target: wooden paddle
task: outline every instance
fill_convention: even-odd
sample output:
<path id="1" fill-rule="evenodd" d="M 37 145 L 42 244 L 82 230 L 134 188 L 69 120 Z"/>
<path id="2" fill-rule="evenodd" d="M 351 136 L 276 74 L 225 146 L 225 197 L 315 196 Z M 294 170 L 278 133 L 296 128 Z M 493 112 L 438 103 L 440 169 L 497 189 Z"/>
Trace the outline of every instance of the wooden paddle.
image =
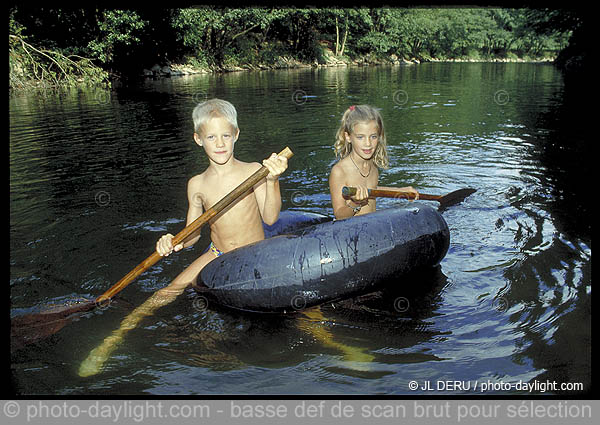
<path id="1" fill-rule="evenodd" d="M 105 292 L 94 300 L 88 300 L 64 307 L 40 313 L 22 315 L 11 319 L 11 341 L 14 349 L 21 346 L 54 334 L 68 323 L 70 317 L 76 313 L 88 312 L 96 307 L 107 306 L 111 299 L 139 276 L 163 258 L 155 250 L 152 254 Z M 256 184 L 268 175 L 269 171 L 266 167 L 262 167 L 181 231 L 172 239 L 173 246 L 185 241 L 210 220 L 247 192 Z M 292 151 L 287 147 L 278 154 L 285 157 L 289 160 L 293 155 Z"/>
<path id="2" fill-rule="evenodd" d="M 477 190 L 470 188 L 464 188 L 449 193 L 445 195 L 434 195 L 419 193 L 419 200 L 431 200 L 439 202 L 441 207 L 446 207 L 463 201 L 468 196 L 475 192 Z M 368 189 L 370 199 L 371 198 L 379 197 L 394 198 L 398 198 L 415 199 L 415 194 L 414 193 L 386 187 L 387 188 L 375 189 Z M 342 189 L 342 196 L 345 198 L 349 198 L 357 193 L 357 189 L 354 187 L 350 187 L 344 186 Z"/>

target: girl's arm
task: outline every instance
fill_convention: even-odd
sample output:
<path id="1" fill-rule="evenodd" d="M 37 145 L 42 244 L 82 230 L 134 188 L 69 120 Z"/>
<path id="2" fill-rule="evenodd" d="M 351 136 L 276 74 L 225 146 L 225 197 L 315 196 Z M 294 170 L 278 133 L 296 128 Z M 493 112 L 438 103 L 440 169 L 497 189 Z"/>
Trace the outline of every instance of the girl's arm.
<path id="1" fill-rule="evenodd" d="M 365 200 L 368 199 L 368 192 L 366 187 L 358 187 L 357 194 L 347 201 L 342 195 L 342 189 L 346 182 L 345 174 L 342 168 L 334 166 L 332 169 L 329 180 L 330 192 L 335 219 L 341 219 L 351 217 L 358 213 L 358 208 L 355 212 L 355 208 L 361 207 L 365 205 Z"/>

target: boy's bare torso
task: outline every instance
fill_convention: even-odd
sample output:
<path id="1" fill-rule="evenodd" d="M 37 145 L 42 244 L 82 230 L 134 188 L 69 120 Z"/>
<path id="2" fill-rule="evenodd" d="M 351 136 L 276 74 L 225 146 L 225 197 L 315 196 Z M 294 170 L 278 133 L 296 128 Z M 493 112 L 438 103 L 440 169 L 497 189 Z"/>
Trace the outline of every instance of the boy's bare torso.
<path id="1" fill-rule="evenodd" d="M 265 184 L 264 180 L 252 190 L 212 219 L 210 220 L 211 238 L 214 244 L 219 250 L 226 252 L 247 244 L 264 239 L 264 231 L 256 192 L 262 190 L 259 186 Z M 225 173 L 219 175 L 210 167 L 204 172 L 194 177 L 190 181 L 191 188 L 197 195 L 196 199 L 201 198 L 203 210 L 207 210 L 229 193 L 261 167 L 259 163 L 247 163 L 235 160 L 235 166 Z"/>

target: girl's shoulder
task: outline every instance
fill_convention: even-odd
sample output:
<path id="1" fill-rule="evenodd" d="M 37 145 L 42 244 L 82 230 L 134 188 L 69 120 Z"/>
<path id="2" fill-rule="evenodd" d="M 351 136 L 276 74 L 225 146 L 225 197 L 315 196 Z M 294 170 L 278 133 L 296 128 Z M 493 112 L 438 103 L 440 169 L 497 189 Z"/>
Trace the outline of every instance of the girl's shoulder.
<path id="1" fill-rule="evenodd" d="M 336 162 L 332 167 L 331 172 L 331 176 L 334 177 L 342 177 L 348 174 L 349 169 L 348 167 L 349 161 L 348 157 L 345 157 Z"/>
<path id="2" fill-rule="evenodd" d="M 338 160 L 332 167 L 332 172 L 336 171 L 337 172 L 341 171 L 342 170 L 346 167 L 346 163 L 347 157 L 346 157 Z"/>
<path id="3" fill-rule="evenodd" d="M 347 164 L 352 164 L 351 162 L 350 155 L 346 155 L 338 160 L 334 166 L 334 167 L 338 166 L 339 167 L 346 167 L 349 165 Z"/>

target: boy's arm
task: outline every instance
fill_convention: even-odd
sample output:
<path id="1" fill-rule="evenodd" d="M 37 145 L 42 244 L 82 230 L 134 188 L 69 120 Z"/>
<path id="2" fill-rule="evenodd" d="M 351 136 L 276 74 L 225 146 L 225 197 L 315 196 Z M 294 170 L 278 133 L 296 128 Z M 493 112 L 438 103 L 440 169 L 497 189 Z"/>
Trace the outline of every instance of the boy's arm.
<path id="1" fill-rule="evenodd" d="M 200 183 L 197 177 L 195 177 L 189 180 L 187 188 L 187 194 L 189 205 L 187 214 L 186 227 L 203 213 L 203 201 L 201 193 L 199 190 Z M 175 246 L 172 243 L 173 235 L 169 233 L 162 236 L 156 244 L 156 251 L 162 256 L 169 256 L 173 251 L 178 252 L 185 247 L 193 246 L 200 238 L 201 228 L 198 231 L 192 234 L 188 240 Z"/>
<path id="2" fill-rule="evenodd" d="M 195 220 L 203 214 L 203 199 L 200 190 L 201 184 L 197 178 L 193 178 L 188 182 L 187 193 L 189 206 L 188 209 L 186 222 L 186 226 L 190 225 Z M 200 238 L 200 230 L 184 243 L 184 247 L 189 247 L 196 243 Z"/>
<path id="3" fill-rule="evenodd" d="M 263 182 L 259 183 L 254 189 L 262 219 L 268 225 L 274 224 L 278 219 L 282 204 L 280 190 L 279 177 L 287 168 L 287 158 L 273 153 L 270 158 L 263 161 L 263 165 L 269 169 L 269 173 Z"/>

